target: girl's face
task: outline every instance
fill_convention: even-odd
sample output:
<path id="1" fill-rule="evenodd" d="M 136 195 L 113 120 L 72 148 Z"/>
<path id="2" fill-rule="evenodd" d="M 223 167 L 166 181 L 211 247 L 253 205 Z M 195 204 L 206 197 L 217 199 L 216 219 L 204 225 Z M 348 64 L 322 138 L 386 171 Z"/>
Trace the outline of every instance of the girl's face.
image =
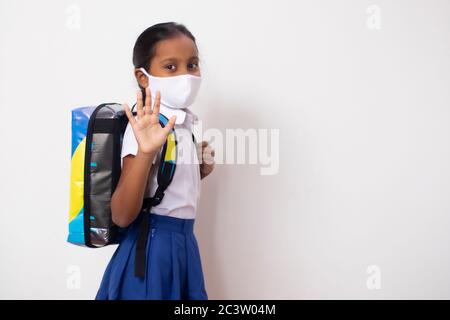
<path id="1" fill-rule="evenodd" d="M 182 35 L 172 38 L 159 41 L 156 45 L 156 52 L 150 63 L 150 68 L 149 72 L 152 76 L 159 77 L 168 77 L 186 74 L 201 76 L 199 65 L 199 60 L 197 48 L 194 42 L 187 36 Z M 135 75 L 141 87 L 147 87 L 148 83 L 148 77 L 138 69 L 135 70 Z"/>

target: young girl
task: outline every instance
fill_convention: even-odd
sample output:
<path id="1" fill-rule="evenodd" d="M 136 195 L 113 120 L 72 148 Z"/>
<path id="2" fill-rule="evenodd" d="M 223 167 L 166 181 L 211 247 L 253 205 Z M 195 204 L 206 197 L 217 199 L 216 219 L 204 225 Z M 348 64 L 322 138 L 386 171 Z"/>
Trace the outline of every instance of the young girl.
<path id="1" fill-rule="evenodd" d="M 199 147 L 203 153 L 199 160 L 197 154 L 197 147 L 192 140 L 192 125 L 199 118 L 187 108 L 195 99 L 201 80 L 198 52 L 194 36 L 182 25 L 171 22 L 157 24 L 145 30 L 138 38 L 134 47 L 133 58 L 136 79 L 141 90 L 137 94 L 137 116 L 134 117 L 128 105 L 123 105 L 129 121 L 124 134 L 121 156 L 122 160 L 122 173 L 111 200 L 112 219 L 115 224 L 126 229 L 122 239 L 106 269 L 95 299 L 208 299 L 204 281 L 198 244 L 193 229 L 200 190 L 200 180 L 212 171 L 214 162 L 210 159 L 215 154 L 204 140 Z M 143 199 L 153 197 L 157 189 L 157 171 L 161 158 L 161 150 L 171 129 L 175 130 L 177 141 L 177 163 L 171 184 L 167 188 L 161 202 L 151 207 L 150 212 L 143 210 Z M 144 233 L 146 244 L 140 277 L 135 273 L 140 266 L 135 261 L 139 246 L 139 238 Z M 170 119 L 163 128 L 159 123 L 159 112 Z M 196 161 L 181 161 L 184 155 L 195 154 Z M 209 161 L 205 161 L 206 155 L 209 151 Z M 147 218 L 148 225 L 141 223 Z"/>

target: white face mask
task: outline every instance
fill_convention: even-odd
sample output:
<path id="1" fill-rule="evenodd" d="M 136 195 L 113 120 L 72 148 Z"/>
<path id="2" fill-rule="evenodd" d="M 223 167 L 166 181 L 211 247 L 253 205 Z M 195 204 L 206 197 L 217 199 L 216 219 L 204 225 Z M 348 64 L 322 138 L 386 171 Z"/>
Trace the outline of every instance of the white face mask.
<path id="1" fill-rule="evenodd" d="M 161 94 L 161 104 L 167 107 L 179 109 L 187 108 L 194 102 L 201 84 L 201 77 L 188 74 L 168 77 L 156 77 L 149 74 L 147 72 L 144 68 L 139 68 L 148 78 L 153 102 L 155 98 L 157 90 L 159 90 Z"/>

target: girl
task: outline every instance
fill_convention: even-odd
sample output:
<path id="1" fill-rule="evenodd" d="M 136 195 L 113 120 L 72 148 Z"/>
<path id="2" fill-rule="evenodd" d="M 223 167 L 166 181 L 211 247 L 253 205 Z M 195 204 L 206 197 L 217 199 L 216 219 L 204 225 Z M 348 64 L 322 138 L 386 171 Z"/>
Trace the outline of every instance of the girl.
<path id="1" fill-rule="evenodd" d="M 124 103 L 124 108 L 129 121 L 124 134 L 121 156 L 122 160 L 122 173 L 111 200 L 112 219 L 115 224 L 126 229 L 122 239 L 106 269 L 95 299 L 208 299 L 204 281 L 198 245 L 193 230 L 200 190 L 200 180 L 212 172 L 214 162 L 212 158 L 214 152 L 204 140 L 198 148 L 203 154 L 199 158 L 197 154 L 197 149 L 192 140 L 192 125 L 199 118 L 187 108 L 195 99 L 201 80 L 198 51 L 194 37 L 184 25 L 170 22 L 157 24 L 145 30 L 138 38 L 134 46 L 133 59 L 135 74 L 140 89 L 137 95 L 137 116 L 134 117 L 128 105 Z M 143 199 L 154 196 L 158 186 L 157 179 L 157 171 L 161 157 L 160 151 L 172 129 L 175 130 L 177 141 L 177 163 L 171 184 L 167 188 L 161 202 L 152 206 L 149 212 L 143 210 Z M 143 263 L 139 263 L 139 242 L 144 234 Z M 159 123 L 159 112 L 170 119 L 163 128 Z M 182 161 L 184 155 L 194 154 L 197 161 Z M 141 265 L 141 276 L 136 275 Z"/>

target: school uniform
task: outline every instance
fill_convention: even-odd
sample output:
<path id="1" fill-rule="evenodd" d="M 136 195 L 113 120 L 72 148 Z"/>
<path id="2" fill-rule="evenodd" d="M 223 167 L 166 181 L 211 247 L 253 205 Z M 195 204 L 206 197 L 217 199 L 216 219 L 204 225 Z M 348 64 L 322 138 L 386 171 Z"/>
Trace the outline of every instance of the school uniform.
<path id="1" fill-rule="evenodd" d="M 137 218 L 127 229 L 121 240 L 106 269 L 96 296 L 97 300 L 132 299 L 208 300 L 208 296 L 206 290 L 198 244 L 193 231 L 199 197 L 201 190 L 199 165 L 195 146 L 192 140 L 192 127 L 199 118 L 190 109 L 175 109 L 160 105 L 160 113 L 170 119 L 173 115 L 177 116 L 174 128 L 177 139 L 177 162 L 172 182 L 167 188 L 160 204 L 151 207 L 150 213 L 141 212 Z M 143 278 L 135 276 L 135 250 L 140 222 L 144 214 L 150 214 L 150 228 L 147 241 L 145 274 Z M 122 162 L 124 157 L 130 154 L 137 155 L 138 145 L 130 124 L 128 124 L 124 134 L 121 154 Z M 158 153 L 153 160 L 153 164 L 145 191 L 145 197 L 153 197 L 157 187 L 157 171 L 162 153 Z"/>

